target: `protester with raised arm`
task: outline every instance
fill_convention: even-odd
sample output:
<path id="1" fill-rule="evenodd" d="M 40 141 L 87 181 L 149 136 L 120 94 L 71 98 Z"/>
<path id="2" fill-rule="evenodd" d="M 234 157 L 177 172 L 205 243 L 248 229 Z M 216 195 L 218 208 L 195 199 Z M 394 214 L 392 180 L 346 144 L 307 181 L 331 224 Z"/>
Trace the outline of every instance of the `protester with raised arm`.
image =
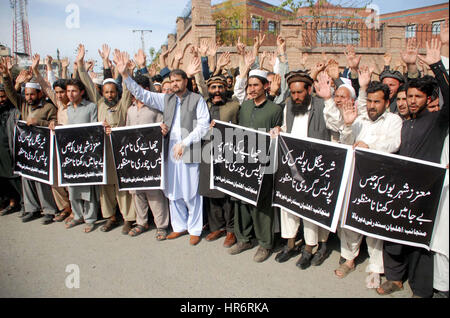
<path id="1" fill-rule="evenodd" d="M 52 104 L 46 102 L 41 88 L 39 84 L 28 82 L 25 86 L 25 100 L 14 90 L 11 78 L 6 67 L 3 62 L 0 70 L 6 94 L 8 98 L 16 108 L 20 111 L 22 119 L 26 121 L 27 125 L 42 126 L 47 128 L 51 121 L 56 119 L 57 111 L 56 107 Z M 48 224 L 52 222 L 57 210 L 57 208 L 52 193 L 50 185 L 37 181 L 22 177 L 22 182 L 24 206 L 24 214 L 22 218 L 22 222 L 27 222 L 32 220 L 39 216 L 40 212 L 43 211 L 44 216 L 42 220 L 42 224 Z"/>
<path id="2" fill-rule="evenodd" d="M 128 108 L 131 104 L 131 95 L 124 85 L 121 98 L 119 95 L 119 91 L 117 83 L 112 79 L 103 80 L 102 95 L 96 90 L 95 85 L 90 77 L 84 67 L 84 59 L 85 51 L 84 47 L 81 43 L 78 48 L 77 62 L 79 75 L 82 82 L 85 86 L 87 94 L 90 100 L 97 104 L 98 108 L 98 122 L 105 122 L 110 128 L 126 126 L 126 116 Z M 124 220 L 124 224 L 121 233 L 127 235 L 131 229 L 132 225 L 136 219 L 134 204 L 131 196 L 128 191 L 119 191 L 117 178 L 110 140 L 108 138 L 105 145 L 106 151 L 106 160 L 108 180 L 108 184 L 100 186 L 100 201 L 103 218 L 107 219 L 106 224 L 101 227 L 101 231 L 107 232 L 119 224 L 115 215 L 117 204 Z"/>
<path id="3" fill-rule="evenodd" d="M 32 68 L 34 76 L 41 87 L 45 95 L 51 100 L 53 104 L 57 106 L 57 124 L 54 120 L 49 124 L 49 128 L 54 129 L 55 125 L 68 125 L 67 106 L 69 100 L 66 93 L 66 85 L 67 81 L 62 79 L 54 81 L 53 84 L 49 84 L 41 75 L 38 69 L 40 58 L 40 54 L 35 54 L 32 59 Z M 55 155 L 54 169 L 55 183 L 52 187 L 52 191 L 54 199 L 59 211 L 57 215 L 55 216 L 54 221 L 61 222 L 70 216 L 72 212 L 70 204 L 68 189 L 65 187 L 58 187 L 58 177 L 56 161 L 56 157 Z"/>
<path id="4" fill-rule="evenodd" d="M 449 123 L 449 78 L 441 59 L 441 43 L 438 39 L 434 39 L 427 43 L 427 53 L 425 57 L 419 56 L 420 60 L 429 66 L 433 72 L 438 83 L 443 99 L 443 106 L 439 112 L 431 112 L 427 111 L 427 105 L 431 100 L 431 96 L 433 92 L 433 86 L 427 79 L 413 79 L 408 82 L 407 91 L 407 102 L 412 119 L 403 122 L 401 134 L 401 143 L 398 154 L 409 157 L 439 163 L 444 140 L 448 133 Z M 433 253 L 422 248 L 409 246 L 385 241 L 383 249 L 383 257 L 386 280 L 376 291 L 381 295 L 385 295 L 403 289 L 403 279 L 408 278 L 414 297 L 433 297 Z"/>
<path id="5" fill-rule="evenodd" d="M 326 93 L 329 97 L 323 96 L 323 99 L 312 95 L 314 81 L 306 71 L 290 71 L 286 76 L 286 81 L 291 95 L 286 99 L 286 104 L 283 115 L 283 125 L 273 130 L 276 135 L 281 131 L 292 134 L 299 137 L 307 137 L 330 141 L 331 136 L 331 132 L 326 126 L 323 113 L 324 107 L 324 98 L 331 98 L 331 90 L 328 85 L 325 89 Z M 296 266 L 303 270 L 311 266 L 309 265 L 319 266 L 325 260 L 329 253 L 327 246 L 329 231 L 307 220 L 303 220 L 304 240 L 306 246 L 303 250 L 302 255 L 296 263 Z M 300 218 L 282 209 L 280 217 L 281 221 L 281 237 L 287 239 L 287 244 L 280 253 L 278 253 L 275 259 L 278 262 L 285 262 L 300 253 L 300 249 L 296 244 L 295 240 L 300 223 Z M 317 250 L 313 254 L 313 249 L 317 246 Z M 318 96 L 322 97 L 319 93 Z"/>
<path id="6" fill-rule="evenodd" d="M 203 225 L 203 198 L 198 194 L 199 178 L 199 165 L 201 158 L 201 139 L 208 131 L 210 118 L 207 105 L 201 96 L 187 90 L 187 74 L 181 70 L 172 70 L 170 76 L 173 94 L 154 93 L 144 90 L 130 77 L 126 68 L 126 56 L 117 67 L 123 78 L 125 84 L 135 98 L 146 105 L 163 113 L 164 133 L 164 149 L 166 174 L 164 192 L 170 203 L 170 215 L 173 232 L 168 235 L 166 239 L 174 239 L 188 233 L 190 234 L 190 244 L 195 245 L 199 244 Z"/>

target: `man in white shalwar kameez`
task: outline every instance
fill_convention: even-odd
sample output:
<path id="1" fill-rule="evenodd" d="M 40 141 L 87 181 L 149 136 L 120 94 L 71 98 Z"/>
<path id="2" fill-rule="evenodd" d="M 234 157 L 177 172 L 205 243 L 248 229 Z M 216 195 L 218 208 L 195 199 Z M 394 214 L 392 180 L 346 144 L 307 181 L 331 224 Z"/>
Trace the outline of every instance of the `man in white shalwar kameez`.
<path id="1" fill-rule="evenodd" d="M 191 245 L 196 245 L 200 240 L 203 224 L 202 207 L 203 203 L 202 198 L 198 193 L 199 175 L 199 165 L 201 158 L 201 149 L 200 145 L 201 139 L 207 132 L 209 128 L 210 117 L 207 105 L 201 95 L 193 93 L 187 90 L 187 77 L 185 71 L 175 70 L 171 72 L 170 77 L 173 94 L 154 93 L 143 89 L 128 75 L 126 67 L 127 59 L 118 64 L 118 68 L 128 89 L 136 99 L 140 100 L 146 105 L 162 112 L 164 118 L 163 133 L 169 133 L 165 137 L 165 177 L 164 192 L 170 203 L 171 224 L 174 232 L 168 235 L 166 239 L 174 239 L 189 232 Z"/>

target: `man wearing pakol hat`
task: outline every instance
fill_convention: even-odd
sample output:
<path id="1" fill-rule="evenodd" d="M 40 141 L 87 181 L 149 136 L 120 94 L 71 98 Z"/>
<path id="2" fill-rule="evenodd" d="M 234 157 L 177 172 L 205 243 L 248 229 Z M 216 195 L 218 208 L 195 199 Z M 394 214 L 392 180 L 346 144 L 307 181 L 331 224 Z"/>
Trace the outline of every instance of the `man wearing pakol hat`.
<path id="1" fill-rule="evenodd" d="M 204 156 L 200 165 L 200 177 L 205 181 L 200 183 L 199 188 L 199 194 L 207 201 L 206 206 L 208 206 L 208 222 L 211 233 L 206 236 L 206 241 L 213 241 L 226 234 L 224 243 L 224 247 L 230 248 L 236 242 L 236 238 L 234 234 L 234 216 L 233 203 L 230 196 L 217 190 L 212 190 L 209 188 L 210 172 L 210 156 Z M 209 96 L 207 100 L 207 104 L 210 112 L 211 120 L 219 120 L 236 124 L 238 120 L 239 105 L 238 101 L 227 98 L 227 80 L 224 76 L 220 75 L 211 77 L 206 83 Z M 211 138 L 212 130 L 202 139 L 206 140 L 202 148 L 202 154 L 209 154 L 211 150 Z"/>
<path id="2" fill-rule="evenodd" d="M 273 182 L 271 174 L 265 174 L 261 184 L 258 203 L 256 207 L 239 200 L 235 201 L 234 208 L 235 214 L 234 223 L 234 227 L 237 243 L 228 251 L 232 255 L 237 254 L 253 247 L 251 240 L 251 234 L 253 229 L 259 245 L 259 247 L 254 257 L 254 262 L 262 262 L 270 256 L 274 241 L 273 223 L 274 221 L 274 209 L 271 205 L 272 197 Z M 247 92 L 249 100 L 244 101 L 241 106 L 238 117 L 240 126 L 248 127 L 257 130 L 263 130 L 267 133 L 273 128 L 282 124 L 282 110 L 280 106 L 267 99 L 266 90 L 269 84 L 267 78 L 267 72 L 260 70 L 252 70 L 249 74 Z"/>
<path id="3" fill-rule="evenodd" d="M 389 111 L 394 113 L 398 113 L 398 109 L 396 99 L 398 90 L 401 85 L 405 84 L 405 77 L 398 71 L 385 70 L 380 74 L 379 78 L 382 83 L 387 85 L 389 87 L 390 91 L 389 99 L 390 101 Z"/>
<path id="4" fill-rule="evenodd" d="M 56 119 L 57 113 L 57 109 L 53 104 L 45 102 L 45 99 L 39 84 L 30 82 L 25 84 L 25 100 L 14 90 L 11 78 L 3 66 L 0 71 L 3 77 L 3 82 L 5 86 L 5 91 L 8 98 L 12 103 L 20 112 L 23 120 L 27 121 L 27 125 L 33 125 L 47 127 L 51 121 Z M 39 216 L 39 213 L 42 209 L 44 216 L 42 220 L 42 224 L 48 224 L 52 222 L 57 210 L 52 193 L 50 185 L 37 181 L 22 177 L 22 185 L 24 204 L 24 214 L 22 217 L 22 222 L 27 222 Z"/>
<path id="5" fill-rule="evenodd" d="M 84 45 L 80 44 L 78 48 L 77 64 L 80 78 L 86 89 L 87 94 L 90 100 L 98 105 L 98 121 L 106 123 L 111 128 L 126 126 L 127 111 L 132 102 L 132 96 L 123 84 L 123 92 L 120 99 L 118 86 L 115 80 L 111 78 L 105 79 L 102 84 L 102 97 L 97 91 L 91 78 L 85 69 L 83 60 L 85 53 Z M 108 185 L 100 185 L 100 202 L 102 215 L 108 221 L 99 229 L 104 232 L 108 232 L 118 224 L 115 214 L 117 204 L 124 219 L 124 225 L 122 230 L 122 234 L 127 235 L 131 229 L 132 225 L 136 219 L 135 208 L 131 195 L 128 191 L 118 191 L 118 182 L 113 158 L 111 142 L 106 138 L 106 160 L 108 180 Z"/>
<path id="6" fill-rule="evenodd" d="M 289 133 L 299 137 L 306 137 L 329 141 L 331 138 L 331 131 L 327 129 L 323 114 L 324 104 L 323 99 L 311 95 L 314 82 L 307 71 L 300 70 L 288 72 L 285 77 L 290 91 L 290 95 L 286 100 L 286 105 L 284 111 L 283 127 L 277 127 L 273 130 L 276 134 L 281 131 Z M 305 247 L 301 257 L 295 265 L 302 269 L 306 269 L 311 265 L 320 265 L 328 255 L 327 243 L 329 231 L 303 219 Z M 281 252 L 276 257 L 276 261 L 283 262 L 300 253 L 299 248 L 295 243 L 296 234 L 300 225 L 300 218 L 286 211 L 281 210 L 281 234 L 283 238 L 287 239 L 287 244 Z M 313 248 L 318 245 L 318 250 L 313 254 Z M 327 92 L 331 95 L 331 89 Z"/>

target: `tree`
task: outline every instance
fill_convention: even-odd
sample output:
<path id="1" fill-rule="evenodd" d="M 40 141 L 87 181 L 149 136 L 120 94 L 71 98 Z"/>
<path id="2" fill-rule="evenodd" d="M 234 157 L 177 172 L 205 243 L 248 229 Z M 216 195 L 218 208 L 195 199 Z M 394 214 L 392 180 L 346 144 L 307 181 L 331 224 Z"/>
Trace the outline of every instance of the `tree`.
<path id="1" fill-rule="evenodd" d="M 233 0 L 228 0 L 220 4 L 219 10 L 216 10 L 212 15 L 213 21 L 216 21 L 216 36 L 219 43 L 222 44 L 230 45 L 236 42 L 239 36 L 243 37 L 242 31 L 244 27 L 243 25 L 245 18 L 245 10 L 244 6 L 233 6 Z"/>

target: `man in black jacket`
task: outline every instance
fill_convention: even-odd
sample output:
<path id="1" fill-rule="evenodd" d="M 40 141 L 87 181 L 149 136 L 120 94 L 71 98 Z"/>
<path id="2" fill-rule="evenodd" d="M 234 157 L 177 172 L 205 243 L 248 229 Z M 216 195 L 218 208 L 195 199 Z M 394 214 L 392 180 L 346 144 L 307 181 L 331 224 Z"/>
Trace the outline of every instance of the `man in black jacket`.
<path id="1" fill-rule="evenodd" d="M 439 163 L 443 145 L 449 126 L 449 78 L 441 60 L 440 51 L 441 43 L 435 38 L 429 46 L 427 42 L 427 56 L 419 58 L 431 68 L 439 85 L 443 98 L 443 108 L 437 112 L 429 112 L 426 106 L 430 103 L 434 85 L 425 79 L 414 79 L 408 82 L 407 91 L 407 102 L 412 119 L 403 122 L 401 138 L 402 142 L 398 154 L 409 157 Z M 376 290 L 381 296 L 403 289 L 403 280 L 407 274 L 409 283 L 413 292 L 413 297 L 433 297 L 433 256 L 431 252 L 421 248 L 408 246 L 385 241 L 383 252 L 386 281 Z"/>

